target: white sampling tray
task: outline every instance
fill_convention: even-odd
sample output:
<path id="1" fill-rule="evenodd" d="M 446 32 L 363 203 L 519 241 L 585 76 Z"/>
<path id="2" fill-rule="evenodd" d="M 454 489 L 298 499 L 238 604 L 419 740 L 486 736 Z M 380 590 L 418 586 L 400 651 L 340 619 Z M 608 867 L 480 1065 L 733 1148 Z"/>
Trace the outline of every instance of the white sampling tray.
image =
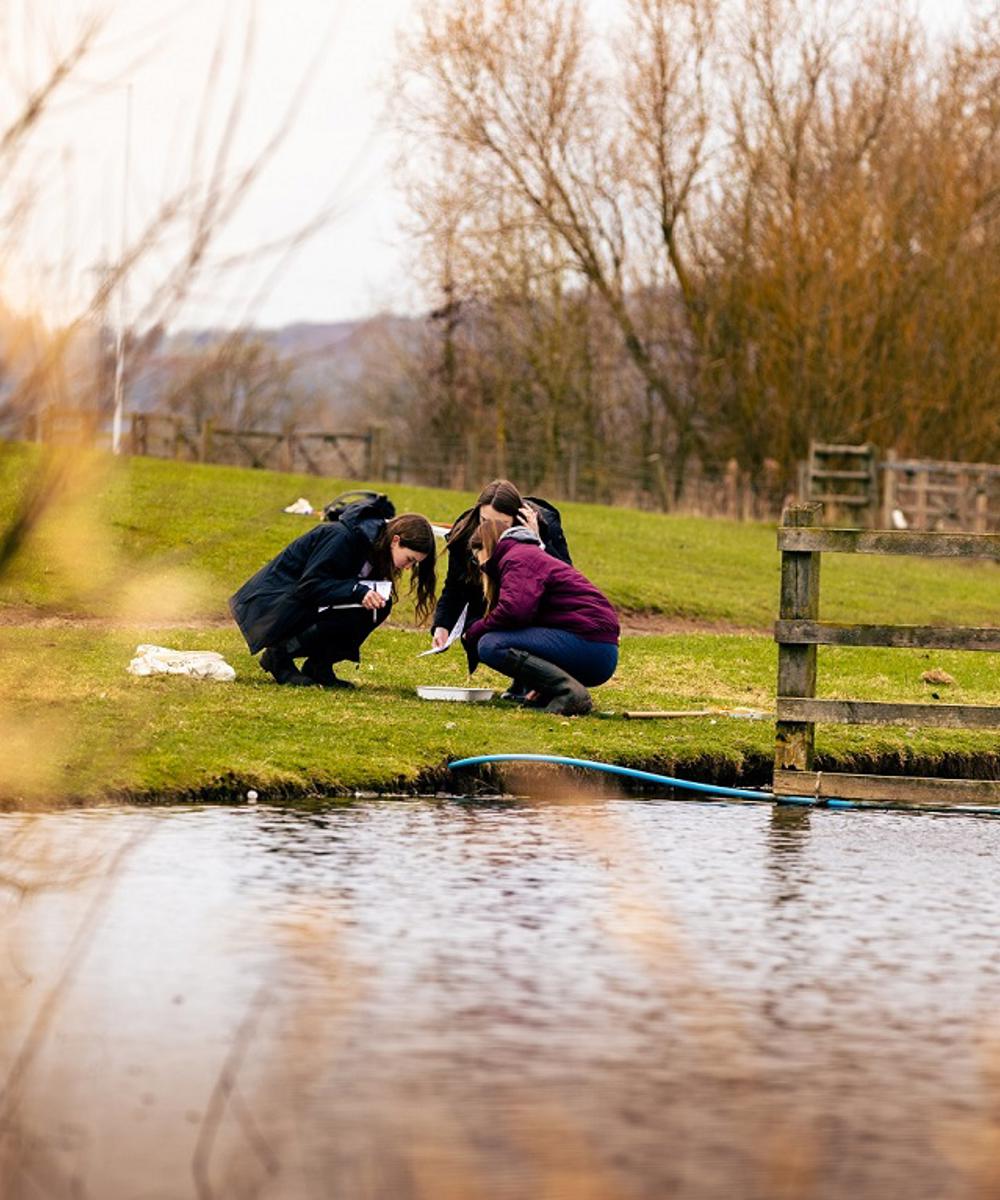
<path id="1" fill-rule="evenodd" d="M 417 686 L 416 691 L 418 696 L 423 699 L 430 700 L 460 701 L 467 702 L 482 702 L 492 700 L 495 690 L 483 688 L 472 688 L 441 686 Z"/>

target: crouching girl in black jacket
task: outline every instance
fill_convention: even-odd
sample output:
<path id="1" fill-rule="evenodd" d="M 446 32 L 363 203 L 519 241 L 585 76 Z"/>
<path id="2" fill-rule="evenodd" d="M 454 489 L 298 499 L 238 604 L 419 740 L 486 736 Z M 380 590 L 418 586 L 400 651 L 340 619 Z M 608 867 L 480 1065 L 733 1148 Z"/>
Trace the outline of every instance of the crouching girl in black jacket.
<path id="1" fill-rule="evenodd" d="M 348 506 L 335 521 L 319 524 L 296 539 L 230 597 L 230 609 L 253 654 L 263 650 L 259 664 L 281 684 L 297 686 L 351 687 L 334 673 L 333 664 L 342 661 L 360 662 L 360 644 L 387 618 L 396 595 L 396 581 L 405 569 L 412 572 L 410 592 L 415 595 L 417 620 L 423 622 L 432 610 L 435 594 L 435 539 L 429 521 L 418 513 L 397 515 L 388 497 L 380 496 Z M 373 585 L 387 580 L 392 587 L 379 590 Z M 306 659 L 299 670 L 295 658 Z"/>

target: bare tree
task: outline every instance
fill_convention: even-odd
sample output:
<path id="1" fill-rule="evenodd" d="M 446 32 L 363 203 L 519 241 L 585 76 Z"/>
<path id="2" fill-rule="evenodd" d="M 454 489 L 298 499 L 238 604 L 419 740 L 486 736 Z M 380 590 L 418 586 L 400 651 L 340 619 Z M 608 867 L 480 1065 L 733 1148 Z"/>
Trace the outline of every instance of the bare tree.
<path id="1" fill-rule="evenodd" d="M 295 381 L 295 362 L 281 354 L 258 335 L 238 330 L 203 347 L 171 352 L 160 366 L 162 403 L 171 412 L 188 417 L 199 430 L 208 420 L 235 429 L 279 429 L 300 424 L 314 415 L 316 398 Z"/>
<path id="2" fill-rule="evenodd" d="M 631 0 L 614 54 L 590 35 L 581 7 L 566 0 L 452 0 L 425 8 L 421 31 L 406 44 L 401 71 L 404 127 L 420 140 L 419 177 L 409 173 L 416 228 L 450 319 L 447 354 L 452 406 L 485 430 L 492 397 L 520 394 L 527 380 L 534 445 L 564 455 L 558 431 L 575 425 L 588 361 L 607 361 L 582 334 L 598 305 L 619 341 L 621 359 L 601 382 L 602 400 L 633 440 L 635 470 L 666 504 L 681 495 L 689 460 L 715 469 L 735 455 L 762 486 L 773 487 L 776 461 L 787 486 L 811 437 L 896 444 L 909 452 L 996 457 L 997 305 L 982 302 L 996 293 L 998 253 L 997 19 L 994 13 L 941 51 L 931 49 L 902 3 L 870 7 L 842 0 L 816 5 L 800 0 Z M 504 366 L 488 383 L 475 363 L 474 338 L 459 335 L 472 310 L 489 323 Z M 583 418 L 599 430 L 601 405 Z M 506 398 L 495 413 L 518 411 Z"/>
<path id="3" fill-rule="evenodd" d="M 446 8 L 425 6 L 422 31 L 406 48 L 403 92 L 409 126 L 443 153 L 442 163 L 460 161 L 467 182 L 464 196 L 471 238 L 499 243 L 511 237 L 529 240 L 533 251 L 570 285 L 574 281 L 603 302 L 615 323 L 629 359 L 644 381 L 651 411 L 646 436 L 666 450 L 675 466 L 674 492 L 680 491 L 685 464 L 696 443 L 695 407 L 689 389 L 679 384 L 671 368 L 681 330 L 663 339 L 642 326 L 631 300 L 636 279 L 649 279 L 648 243 L 637 223 L 628 195 L 644 188 L 658 191 L 670 212 L 663 247 L 668 267 L 660 274 L 673 280 L 681 260 L 679 222 L 702 161 L 692 97 L 676 103 L 688 123 L 689 139 L 683 150 L 663 144 L 658 184 L 638 176 L 648 161 L 633 151 L 601 71 L 594 65 L 580 5 L 559 0 L 544 6 L 522 0 L 459 0 Z M 640 36 L 656 37 L 650 22 L 666 20 L 665 7 L 641 4 L 632 9 Z M 692 18 L 691 36 L 700 36 L 700 24 Z M 647 116 L 641 110 L 633 114 L 635 122 Z"/>
<path id="4" fill-rule="evenodd" d="M 134 368 L 148 341 L 141 330 L 161 330 L 176 318 L 197 285 L 221 272 L 255 261 L 265 274 L 247 305 L 259 300 L 275 276 L 310 235 L 331 218 L 331 204 L 321 203 L 312 217 L 267 245 L 221 259 L 215 252 L 222 232 L 230 225 L 292 129 L 325 45 L 321 46 L 294 93 L 276 107 L 273 128 L 266 130 L 249 157 L 238 157 L 237 144 L 245 118 L 247 92 L 254 72 L 256 27 L 252 2 L 243 21 L 231 92 L 227 96 L 220 83 L 232 51 L 231 28 L 223 28 L 218 35 L 192 140 L 189 177 L 139 218 L 119 256 L 105 263 L 91 291 L 71 316 L 56 327 L 32 326 L 37 332 L 29 353 L 7 358 L 0 402 L 0 429 L 8 430 L 51 403 L 78 403 L 99 413 L 109 411 L 111 396 L 100 389 L 106 350 L 100 343 L 113 297 L 130 280 L 135 314 L 129 343 Z M 45 191 L 61 184 L 34 167 L 31 151 L 50 111 L 57 102 L 75 103 L 73 88 L 86 65 L 92 63 L 108 23 L 95 6 L 51 53 L 35 79 L 29 79 L 0 126 L 0 179 L 5 185 L 0 208 L 0 250 L 12 244 L 34 208 L 54 199 Z M 88 337 L 96 344 L 96 373 L 84 388 L 68 369 Z M 21 532 L 4 542 L 10 552 L 23 539 L 26 521 L 36 520 L 46 505 L 40 501 L 14 516 L 11 528 Z M 8 17 L 30 14 L 30 4 L 7 0 Z M 42 56 L 49 43 L 26 17 L 26 29 L 41 40 L 34 59 Z M 58 495 L 47 489 L 48 503 L 57 503 Z M 142 270 L 143 293 L 136 284 Z"/>

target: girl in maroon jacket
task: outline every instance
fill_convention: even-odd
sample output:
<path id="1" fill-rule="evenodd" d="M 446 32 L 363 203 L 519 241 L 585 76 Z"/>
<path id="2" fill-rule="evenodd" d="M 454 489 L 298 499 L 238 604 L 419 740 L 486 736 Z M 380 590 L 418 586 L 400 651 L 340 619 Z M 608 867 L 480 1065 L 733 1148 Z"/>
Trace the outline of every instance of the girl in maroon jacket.
<path id="1" fill-rule="evenodd" d="M 611 602 L 577 569 L 547 554 L 535 533 L 522 525 L 506 529 L 498 521 L 484 520 L 469 544 L 481 567 L 488 612 L 468 629 L 463 638 L 472 670 L 480 661 L 539 693 L 537 702 L 548 712 L 582 716 L 593 707 L 587 687 L 607 682 L 617 667 L 620 626 Z"/>

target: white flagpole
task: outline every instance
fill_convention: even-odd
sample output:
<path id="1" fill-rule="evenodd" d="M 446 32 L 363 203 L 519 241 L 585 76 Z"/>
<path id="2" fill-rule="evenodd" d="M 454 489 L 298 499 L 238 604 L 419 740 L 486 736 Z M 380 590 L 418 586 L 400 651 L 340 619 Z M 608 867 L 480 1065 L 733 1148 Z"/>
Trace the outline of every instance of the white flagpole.
<path id="1" fill-rule="evenodd" d="M 121 250 L 119 263 L 118 308 L 114 386 L 114 408 L 112 428 L 112 450 L 115 455 L 120 454 L 123 428 L 125 348 L 126 294 L 127 272 L 123 269 L 128 245 L 128 191 L 130 168 L 130 154 L 132 111 L 132 85 L 128 84 L 126 95 L 126 120 L 121 203 Z"/>

